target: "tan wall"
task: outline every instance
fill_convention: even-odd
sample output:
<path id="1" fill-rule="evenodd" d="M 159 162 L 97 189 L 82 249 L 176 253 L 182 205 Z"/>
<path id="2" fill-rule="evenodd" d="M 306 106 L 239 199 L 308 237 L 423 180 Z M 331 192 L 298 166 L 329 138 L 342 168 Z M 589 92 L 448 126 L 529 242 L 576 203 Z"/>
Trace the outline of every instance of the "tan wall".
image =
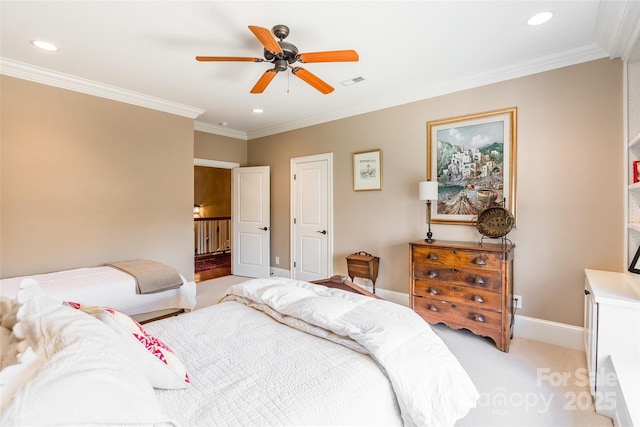
<path id="1" fill-rule="evenodd" d="M 194 136 L 194 157 L 202 159 L 223 161 L 237 163 L 241 166 L 247 166 L 247 141 L 208 133 L 199 131 L 195 131 Z"/>
<path id="2" fill-rule="evenodd" d="M 193 280 L 193 120 L 126 104 L 14 78 L 2 76 L 1 96 L 2 116 L 1 143 L 0 278 L 96 265 L 111 261 L 139 258 L 150 258 L 174 266 L 189 280 Z"/>
<path id="3" fill-rule="evenodd" d="M 200 218 L 221 217 L 231 217 L 231 170 L 218 168 L 194 166 L 194 203 L 201 206 Z"/>
<path id="4" fill-rule="evenodd" d="M 434 120 L 518 106 L 517 227 L 508 236 L 515 244 L 515 293 L 523 296 L 523 315 L 575 325 L 583 325 L 583 268 L 623 270 L 623 224 L 622 63 L 604 59 L 435 98 L 251 141 L 248 145 L 248 165 L 271 165 L 272 223 L 271 257 L 280 256 L 280 268 L 289 268 L 289 158 L 328 152 L 334 152 L 334 273 L 347 274 L 345 256 L 361 249 L 381 257 L 377 287 L 400 292 L 408 292 L 408 242 L 423 239 L 426 232 L 426 212 L 424 203 L 417 200 L 418 182 L 426 178 L 426 122 Z M 383 191 L 354 192 L 352 185 L 352 153 L 369 149 L 381 149 L 383 162 Z M 477 241 L 481 238 L 474 227 L 436 224 L 432 228 L 436 239 Z"/>

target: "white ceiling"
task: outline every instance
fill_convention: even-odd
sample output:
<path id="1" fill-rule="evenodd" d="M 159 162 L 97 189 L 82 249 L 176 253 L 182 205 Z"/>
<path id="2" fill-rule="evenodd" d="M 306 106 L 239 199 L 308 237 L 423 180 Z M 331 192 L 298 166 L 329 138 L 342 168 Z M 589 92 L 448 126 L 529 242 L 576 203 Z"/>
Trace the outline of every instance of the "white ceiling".
<path id="1" fill-rule="evenodd" d="M 624 57 L 635 45 L 640 33 L 640 4 L 639 0 L 597 1 L 258 1 L 4 1 L 0 2 L 2 73 L 184 115 L 196 119 L 196 128 L 242 139 L 250 139 L 529 74 L 604 57 Z M 360 62 L 300 64 L 336 88 L 325 96 L 288 72 L 280 72 L 262 95 L 248 92 L 270 64 L 245 62 L 196 62 L 195 55 L 262 57 L 262 45 L 247 27 L 253 25 L 270 28 L 279 23 L 291 27 L 287 41 L 296 45 L 301 52 L 353 49 L 359 53 Z M 527 18 L 540 11 L 551 11 L 555 15 L 549 23 L 535 27 L 526 25 Z M 41 51 L 29 43 L 36 38 L 57 44 L 59 52 Z M 365 81 L 345 87 L 340 82 L 362 76 Z M 254 107 L 265 109 L 263 114 L 251 113 Z"/>

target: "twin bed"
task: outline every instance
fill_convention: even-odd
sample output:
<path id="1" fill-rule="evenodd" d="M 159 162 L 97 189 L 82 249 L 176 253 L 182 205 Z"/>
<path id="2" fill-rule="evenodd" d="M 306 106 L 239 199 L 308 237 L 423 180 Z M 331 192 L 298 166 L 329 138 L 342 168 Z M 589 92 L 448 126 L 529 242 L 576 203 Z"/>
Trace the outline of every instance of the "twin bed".
<path id="1" fill-rule="evenodd" d="M 444 343 L 423 320 L 408 308 L 353 291 L 349 282 L 326 281 L 327 286 L 281 278 L 252 279 L 230 287 L 218 304 L 140 325 L 124 314 L 123 308 L 96 304 L 85 294 L 53 297 L 36 277 L 22 279 L 13 298 L 3 297 L 0 311 L 3 335 L 0 381 L 0 425 L 58 425 L 62 424 L 202 426 L 275 425 L 366 425 L 451 426 L 475 405 L 479 395 L 471 380 Z"/>
<path id="2" fill-rule="evenodd" d="M 140 293 L 137 289 L 137 278 L 123 270 L 111 265 L 73 269 L 55 272 L 10 278 L 0 280 L 0 296 L 12 298 L 16 298 L 20 283 L 27 278 L 31 278 L 37 281 L 47 295 L 60 301 L 73 300 L 78 300 L 91 305 L 113 307 L 139 321 L 144 321 L 180 312 L 194 310 L 196 303 L 196 284 L 188 281 L 176 271 L 167 266 L 153 261 L 154 265 L 166 268 L 173 275 L 177 275 L 182 282 L 181 286 L 160 292 Z"/>

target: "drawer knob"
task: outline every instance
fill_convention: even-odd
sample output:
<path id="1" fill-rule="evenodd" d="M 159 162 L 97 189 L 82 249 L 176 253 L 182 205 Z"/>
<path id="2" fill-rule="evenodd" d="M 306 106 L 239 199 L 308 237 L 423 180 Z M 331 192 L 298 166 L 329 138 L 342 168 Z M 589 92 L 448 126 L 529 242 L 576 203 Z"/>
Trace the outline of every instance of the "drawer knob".
<path id="1" fill-rule="evenodd" d="M 439 294 L 439 293 L 438 289 L 432 287 L 431 286 L 428 290 L 429 293 L 435 295 Z"/>
<path id="2" fill-rule="evenodd" d="M 427 308 L 428 310 L 432 311 L 437 312 L 438 310 L 437 306 L 432 305 L 428 305 Z"/>
<path id="3" fill-rule="evenodd" d="M 427 257 L 429 258 L 427 259 L 433 260 L 437 260 L 439 258 L 437 254 L 435 253 L 429 253 Z"/>
<path id="4" fill-rule="evenodd" d="M 484 285 L 486 280 L 481 277 L 475 277 L 473 281 L 475 285 Z"/>
<path id="5" fill-rule="evenodd" d="M 438 277 L 438 273 L 435 271 L 428 271 L 427 273 L 428 277 L 433 278 Z"/>
<path id="6" fill-rule="evenodd" d="M 477 257 L 470 261 L 474 264 L 479 265 L 486 265 L 486 260 L 481 257 Z"/>
<path id="7" fill-rule="evenodd" d="M 484 303 L 484 301 L 483 297 L 479 296 L 480 295 L 476 295 L 472 297 L 473 301 L 477 302 L 478 303 Z"/>
<path id="8" fill-rule="evenodd" d="M 486 322 L 486 320 L 484 316 L 479 314 L 474 314 L 472 317 L 472 319 L 478 322 L 482 323 Z"/>

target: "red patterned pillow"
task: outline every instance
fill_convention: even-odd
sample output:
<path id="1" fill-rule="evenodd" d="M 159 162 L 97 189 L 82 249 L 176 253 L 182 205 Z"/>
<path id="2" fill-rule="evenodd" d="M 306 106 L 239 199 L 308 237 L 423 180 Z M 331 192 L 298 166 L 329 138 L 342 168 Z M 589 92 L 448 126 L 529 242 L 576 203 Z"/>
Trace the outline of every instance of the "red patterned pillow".
<path id="1" fill-rule="evenodd" d="M 64 302 L 69 306 L 82 311 L 102 321 L 113 329 L 123 338 L 124 350 L 133 362 L 136 368 L 146 375 L 153 387 L 165 389 L 187 388 L 190 381 L 185 366 L 169 346 L 143 328 L 139 323 L 125 314 L 111 308 L 103 307 L 89 306 L 73 302 Z"/>

